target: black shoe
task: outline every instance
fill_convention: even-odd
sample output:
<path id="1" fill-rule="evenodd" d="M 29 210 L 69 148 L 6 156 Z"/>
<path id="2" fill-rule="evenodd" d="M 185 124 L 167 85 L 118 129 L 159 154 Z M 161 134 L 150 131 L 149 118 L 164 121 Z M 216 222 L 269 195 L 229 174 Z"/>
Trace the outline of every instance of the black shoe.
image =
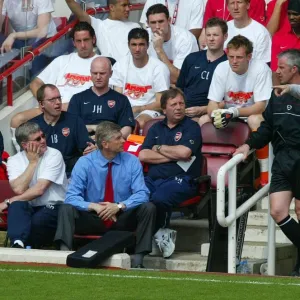
<path id="1" fill-rule="evenodd" d="M 132 268 L 141 269 L 145 269 L 144 265 L 140 264 L 137 265 Z"/>
<path id="2" fill-rule="evenodd" d="M 17 248 L 24 249 L 22 246 L 17 243 L 15 243 L 10 247 L 13 248 Z"/>

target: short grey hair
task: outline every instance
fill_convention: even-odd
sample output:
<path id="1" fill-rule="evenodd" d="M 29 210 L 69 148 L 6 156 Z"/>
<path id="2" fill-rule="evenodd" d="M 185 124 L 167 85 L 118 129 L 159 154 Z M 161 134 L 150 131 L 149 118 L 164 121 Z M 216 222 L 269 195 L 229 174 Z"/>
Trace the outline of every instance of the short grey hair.
<path id="1" fill-rule="evenodd" d="M 26 142 L 29 140 L 29 136 L 32 134 L 34 134 L 41 131 L 39 125 L 33 122 L 27 122 L 22 124 L 16 129 L 15 134 L 16 140 L 19 145 L 21 148 L 22 150 L 22 145 L 20 145 L 24 142 Z"/>
<path id="2" fill-rule="evenodd" d="M 99 149 L 101 149 L 103 148 L 102 143 L 104 141 L 109 141 L 115 134 L 120 133 L 121 128 L 119 125 L 112 122 L 107 121 L 103 121 L 98 125 L 96 129 L 95 136 L 96 143 Z"/>
<path id="3" fill-rule="evenodd" d="M 298 68 L 298 73 L 300 73 L 300 50 L 298 49 L 289 49 L 280 53 L 278 56 L 279 59 L 285 57 L 287 58 L 287 64 L 292 67 L 295 66 Z"/>

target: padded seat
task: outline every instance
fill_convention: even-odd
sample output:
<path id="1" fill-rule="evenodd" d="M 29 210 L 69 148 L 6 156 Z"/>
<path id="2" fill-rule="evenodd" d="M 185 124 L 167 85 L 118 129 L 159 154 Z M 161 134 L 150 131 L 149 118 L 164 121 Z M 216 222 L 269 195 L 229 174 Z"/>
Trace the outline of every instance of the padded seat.
<path id="1" fill-rule="evenodd" d="M 11 188 L 8 180 L 0 180 L 0 192 L 1 190 L 0 197 L 0 203 L 4 201 L 6 199 L 13 197 L 15 194 Z M 7 231 L 7 211 L 3 211 L 5 212 L 0 213 L 0 231 Z M 7 234 L 4 242 L 4 246 L 7 247 L 8 241 L 8 237 Z"/>

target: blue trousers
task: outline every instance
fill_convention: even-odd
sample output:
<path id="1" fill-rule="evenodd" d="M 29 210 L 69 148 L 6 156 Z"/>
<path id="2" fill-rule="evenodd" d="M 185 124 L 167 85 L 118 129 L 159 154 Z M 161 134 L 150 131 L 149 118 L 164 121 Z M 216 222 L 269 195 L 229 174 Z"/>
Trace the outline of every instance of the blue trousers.
<path id="1" fill-rule="evenodd" d="M 8 235 L 12 245 L 15 240 L 21 240 L 25 245 L 29 245 L 33 248 L 39 248 L 44 245 L 51 244 L 53 241 L 57 226 L 57 222 L 58 212 L 59 205 L 49 205 L 45 206 L 33 207 L 26 201 L 16 201 L 11 204 L 8 209 Z"/>
<path id="2" fill-rule="evenodd" d="M 169 225 L 172 208 L 189 199 L 196 196 L 198 193 L 198 189 L 197 185 L 193 183 L 190 176 L 183 175 L 185 176 L 176 176 L 170 177 L 166 179 L 162 179 L 152 180 L 149 176 L 145 177 L 145 182 L 150 192 L 150 201 L 154 203 L 156 207 L 156 231 L 160 228 L 168 227 Z"/>

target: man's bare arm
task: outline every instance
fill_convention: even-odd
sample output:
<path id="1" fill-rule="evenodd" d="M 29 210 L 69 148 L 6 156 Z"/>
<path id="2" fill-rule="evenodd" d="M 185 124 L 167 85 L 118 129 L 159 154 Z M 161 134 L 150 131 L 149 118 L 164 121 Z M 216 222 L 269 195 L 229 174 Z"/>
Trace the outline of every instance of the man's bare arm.
<path id="1" fill-rule="evenodd" d="M 124 139 L 128 139 L 127 138 L 132 132 L 132 127 L 128 126 L 125 126 L 121 128 L 121 132 L 124 138 Z"/>
<path id="2" fill-rule="evenodd" d="M 26 151 L 26 155 L 29 162 L 29 164 L 25 170 L 20 176 L 15 179 L 10 181 L 10 184 L 12 189 L 15 193 L 19 195 L 24 193 L 29 187 L 29 185 L 32 179 L 37 166 L 40 158 L 40 148 L 35 145 L 34 143 L 28 142 L 28 147 Z"/>
<path id="3" fill-rule="evenodd" d="M 247 107 L 243 107 L 238 109 L 239 111 L 239 116 L 242 117 L 248 117 L 251 115 L 262 114 L 265 109 L 267 101 L 261 101 Z"/>
<path id="4" fill-rule="evenodd" d="M 170 72 L 170 80 L 172 84 L 176 84 L 178 78 L 180 73 L 180 70 L 177 68 L 171 63 L 164 50 L 162 48 L 155 51 L 157 52 L 158 57 L 162 62 L 166 64 Z"/>
<path id="5" fill-rule="evenodd" d="M 222 108 L 221 106 L 221 102 L 218 102 L 210 100 L 207 107 L 207 113 L 209 117 L 210 117 L 213 111 L 218 109 Z"/>
<path id="6" fill-rule="evenodd" d="M 192 29 L 188 30 L 196 37 L 197 41 L 199 37 L 200 37 L 202 29 L 200 28 L 196 28 L 198 29 Z"/>
<path id="7" fill-rule="evenodd" d="M 37 97 L 37 90 L 45 83 L 42 80 L 37 77 L 30 83 L 30 89 L 32 93 L 35 98 Z"/>
<path id="8" fill-rule="evenodd" d="M 162 93 L 156 93 L 156 98 L 155 102 L 145 105 L 132 107 L 134 108 L 133 109 L 134 113 L 139 113 L 145 110 L 151 110 L 160 111 L 161 109 L 160 101 Z"/>
<path id="9" fill-rule="evenodd" d="M 39 179 L 35 185 L 29 188 L 24 192 L 23 193 L 18 195 L 11 198 L 10 197 L 10 201 L 11 203 L 15 201 L 29 201 L 33 200 L 38 197 L 43 195 L 49 187 L 50 186 L 52 182 L 48 180 L 44 179 Z"/>
<path id="10" fill-rule="evenodd" d="M 72 12 L 74 14 L 75 14 L 78 19 L 82 22 L 89 22 L 87 23 L 91 24 L 91 19 L 89 15 L 80 7 L 80 5 L 73 0 L 66 0 L 66 2 L 68 6 Z"/>

